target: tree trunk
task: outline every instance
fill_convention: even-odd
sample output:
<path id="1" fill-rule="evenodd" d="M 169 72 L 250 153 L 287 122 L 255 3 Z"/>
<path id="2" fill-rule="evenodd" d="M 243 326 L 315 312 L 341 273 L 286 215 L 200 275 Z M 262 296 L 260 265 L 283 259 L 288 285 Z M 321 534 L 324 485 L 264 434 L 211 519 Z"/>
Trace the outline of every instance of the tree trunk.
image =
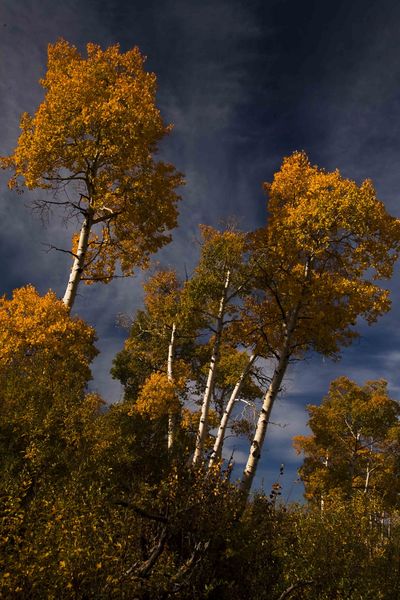
<path id="1" fill-rule="evenodd" d="M 64 303 L 69 310 L 72 308 L 84 267 L 85 260 L 88 247 L 90 233 L 92 225 L 93 217 L 92 212 L 87 212 L 81 228 L 77 251 L 72 266 L 69 279 L 63 299 Z"/>
<path id="2" fill-rule="evenodd" d="M 321 493 L 320 506 L 321 513 L 323 513 L 325 508 L 325 498 L 324 493 Z M 327 451 L 323 463 L 326 468 L 328 468 L 329 464 L 329 455 Z"/>
<path id="3" fill-rule="evenodd" d="M 214 345 L 210 362 L 206 387 L 203 399 L 200 419 L 193 459 L 194 466 L 200 462 L 204 445 L 208 430 L 208 417 L 209 409 L 213 393 L 217 365 L 218 363 L 220 346 L 223 328 L 223 320 L 225 309 L 226 301 L 230 280 L 230 272 L 228 269 L 226 276 L 222 295 L 220 301 L 217 319 Z"/>
<path id="4" fill-rule="evenodd" d="M 281 384 L 287 368 L 289 359 L 289 352 L 288 343 L 286 343 L 265 396 L 263 404 L 258 420 L 255 435 L 251 445 L 247 462 L 245 469 L 243 473 L 240 488 L 247 498 L 257 469 L 269 421 L 270 416 L 274 402 L 279 392 Z"/>
<path id="5" fill-rule="evenodd" d="M 249 494 L 259 461 L 273 405 L 277 396 L 288 365 L 291 352 L 291 346 L 292 336 L 297 324 L 299 315 L 302 305 L 303 297 L 306 292 L 306 286 L 310 279 L 311 275 L 312 258 L 307 258 L 304 270 L 304 282 L 301 296 L 290 317 L 283 325 L 284 331 L 284 342 L 282 350 L 270 384 L 265 396 L 262 408 L 260 413 L 254 438 L 250 448 L 248 459 L 242 477 L 240 488 L 243 493 L 243 499 L 246 500 Z"/>
<path id="6" fill-rule="evenodd" d="M 234 388 L 227 404 L 220 423 L 218 431 L 209 463 L 209 468 L 211 468 L 215 462 L 221 458 L 224 440 L 228 424 L 233 408 L 242 388 L 244 381 L 252 366 L 256 358 L 254 353 L 250 358 L 248 363 L 239 378 Z"/>
<path id="7" fill-rule="evenodd" d="M 169 383 L 173 381 L 173 374 L 172 367 L 173 363 L 174 347 L 175 339 L 176 325 L 177 324 L 173 323 L 172 327 L 170 340 L 168 350 L 167 375 Z M 174 444 L 176 424 L 176 417 L 174 413 L 169 413 L 168 418 L 168 450 L 170 450 Z"/>

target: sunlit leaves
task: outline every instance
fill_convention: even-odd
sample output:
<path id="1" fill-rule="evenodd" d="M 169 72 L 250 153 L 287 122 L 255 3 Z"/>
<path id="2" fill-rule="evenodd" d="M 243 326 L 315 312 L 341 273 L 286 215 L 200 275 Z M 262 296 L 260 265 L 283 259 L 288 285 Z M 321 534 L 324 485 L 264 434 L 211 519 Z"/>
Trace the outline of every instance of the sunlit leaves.
<path id="1" fill-rule="evenodd" d="M 21 119 L 21 134 L 14 154 L 2 158 L 2 166 L 14 170 L 9 186 L 21 185 L 30 188 L 57 189 L 60 193 L 70 190 L 65 197 L 58 196 L 58 202 L 69 208 L 69 215 L 82 213 L 90 219 L 91 236 L 87 255 L 81 268 L 85 271 L 85 282 L 108 281 L 114 275 L 117 262 L 125 275 L 131 274 L 134 266 L 146 266 L 149 255 L 171 240 L 168 231 L 176 225 L 178 196 L 174 188 L 182 184 L 182 176 L 169 164 L 154 161 L 153 156 L 161 139 L 170 131 L 171 127 L 164 124 L 155 103 L 156 75 L 144 71 L 144 59 L 137 48 L 121 54 L 118 44 L 105 50 L 94 44 L 87 44 L 87 57 L 83 57 L 73 45 L 61 40 L 48 48 L 48 70 L 41 83 L 45 90 L 45 97 L 33 116 L 26 114 Z M 38 202 L 41 207 L 46 206 L 46 195 Z"/>
<path id="2" fill-rule="evenodd" d="M 342 346 L 347 345 L 357 336 L 355 325 L 358 317 L 363 317 L 370 324 L 390 309 L 389 293 L 373 280 L 390 276 L 400 247 L 400 223 L 386 212 L 384 206 L 377 198 L 371 182 L 367 181 L 359 186 L 353 181 L 343 178 L 337 170 L 330 173 L 311 165 L 304 152 L 296 152 L 283 161 L 282 167 L 275 175 L 272 183 L 264 185 L 269 195 L 268 206 L 269 217 L 266 227 L 255 233 L 252 238 L 253 257 L 258 273 L 256 285 L 260 293 L 247 303 L 254 320 L 247 325 L 261 326 L 265 345 L 273 350 L 282 346 L 285 335 L 285 328 L 293 315 L 297 315 L 292 337 L 293 354 L 300 355 L 310 349 L 332 356 L 338 355 Z"/>
<path id="3" fill-rule="evenodd" d="M 175 384 L 169 380 L 165 374 L 155 372 L 146 380 L 141 389 L 136 402 L 133 406 L 133 410 L 152 419 L 157 419 L 168 414 L 180 412 L 180 404 Z"/>
<path id="4" fill-rule="evenodd" d="M 319 501 L 322 497 L 335 491 L 350 498 L 357 490 L 366 493 L 377 492 L 386 504 L 397 503 L 399 490 L 397 476 L 400 454 L 400 432 L 398 420 L 400 413 L 399 403 L 389 397 L 386 382 L 381 380 L 368 382 L 362 387 L 344 376 L 332 382 L 328 393 L 320 406 L 309 405 L 308 409 L 310 417 L 309 424 L 313 434 L 309 436 L 298 436 L 294 439 L 295 447 L 306 456 L 300 472 L 305 483 L 307 498 Z"/>
<path id="5" fill-rule="evenodd" d="M 0 301 L 0 371 L 1 393 L 0 417 L 1 435 L 11 459 L 23 457 L 32 464 L 38 465 L 46 454 L 57 454 L 59 444 L 77 445 L 85 437 L 84 430 L 93 415 L 97 413 L 102 402 L 97 395 L 85 396 L 85 387 L 91 377 L 90 363 L 97 353 L 94 346 L 95 334 L 93 329 L 76 317 L 72 318 L 63 303 L 50 291 L 42 298 L 31 285 L 14 291 L 12 299 L 3 297 Z"/>

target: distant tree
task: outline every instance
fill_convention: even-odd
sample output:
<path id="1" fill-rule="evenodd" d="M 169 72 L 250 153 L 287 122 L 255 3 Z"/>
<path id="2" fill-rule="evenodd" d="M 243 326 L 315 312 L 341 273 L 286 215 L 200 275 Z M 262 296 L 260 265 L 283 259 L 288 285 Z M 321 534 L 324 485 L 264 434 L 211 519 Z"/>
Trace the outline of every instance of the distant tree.
<path id="1" fill-rule="evenodd" d="M 380 518 L 386 507 L 378 495 L 366 495 L 359 491 L 350 499 L 343 499 L 340 494 L 332 494 L 323 512 L 316 505 L 283 507 L 276 521 L 274 557 L 281 569 L 280 593 L 273 597 L 278 600 L 300 598 L 309 600 L 360 599 L 371 600 L 378 597 L 384 600 L 393 600 L 398 597 L 400 592 L 399 545 L 399 514 L 393 510 L 391 526 Z"/>
<path id="2" fill-rule="evenodd" d="M 400 428 L 399 424 L 400 404 L 388 396 L 387 385 L 383 380 L 368 382 L 362 387 L 345 377 L 341 377 L 332 382 L 328 394 L 324 398 L 320 406 L 308 405 L 308 411 L 310 416 L 309 425 L 312 431 L 311 436 L 295 436 L 294 441 L 295 448 L 304 454 L 304 463 L 300 470 L 300 475 L 305 484 L 306 496 L 310 501 L 320 503 L 327 494 L 339 493 L 348 498 L 358 492 L 378 494 L 386 505 L 397 505 L 400 491 L 398 476 L 400 461 Z"/>
<path id="3" fill-rule="evenodd" d="M 121 54 L 117 44 L 104 51 L 93 43 L 87 44 L 87 58 L 82 57 L 74 46 L 62 40 L 48 47 L 48 70 L 41 83 L 47 94 L 33 117 L 25 113 L 20 121 L 22 131 L 14 154 L 1 159 L 2 168 L 10 168 L 15 172 L 8 185 L 12 188 L 18 186 L 19 179 L 29 189 L 56 190 L 57 197 L 46 195 L 35 203 L 43 212 L 55 206 L 65 208 L 67 217 L 81 220 L 80 230 L 73 236 L 72 250 L 67 250 L 74 258 L 63 302 L 71 309 L 79 282 L 111 281 L 118 262 L 124 275 L 130 275 L 135 267 L 146 265 L 148 256 L 170 241 L 167 231 L 176 226 L 178 197 L 174 189 L 182 183 L 182 177 L 171 165 L 153 160 L 159 142 L 170 130 L 171 126 L 165 126 L 155 104 L 156 76 L 143 70 L 144 59 L 137 48 Z"/>
<path id="4" fill-rule="evenodd" d="M 342 347 L 350 344 L 357 335 L 355 325 L 358 318 L 362 317 L 370 324 L 390 309 L 389 292 L 381 287 L 375 280 L 390 277 L 400 248 L 400 222 L 386 212 L 384 205 L 378 201 L 372 183 L 367 180 L 361 186 L 341 176 L 338 170 L 330 173 L 311 165 L 305 153 L 296 152 L 284 161 L 271 184 L 264 184 L 269 196 L 267 226 L 253 235 L 252 250 L 255 273 L 254 292 L 247 302 L 244 319 L 249 336 L 262 341 L 265 355 L 271 357 L 274 363 L 271 381 L 266 393 L 242 480 L 242 489 L 247 494 L 251 486 L 261 453 L 273 405 L 281 387 L 289 362 L 303 358 L 307 352 L 315 351 L 329 357 L 337 357 Z"/>

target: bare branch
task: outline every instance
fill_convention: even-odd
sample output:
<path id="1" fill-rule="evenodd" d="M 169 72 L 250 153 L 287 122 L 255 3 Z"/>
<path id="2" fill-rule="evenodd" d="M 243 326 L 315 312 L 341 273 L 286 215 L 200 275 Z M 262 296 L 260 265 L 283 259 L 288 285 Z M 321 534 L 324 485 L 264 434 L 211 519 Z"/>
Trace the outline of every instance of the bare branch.
<path id="1" fill-rule="evenodd" d="M 302 580 L 295 583 L 290 586 L 285 590 L 282 593 L 279 597 L 278 600 L 285 600 L 296 590 L 302 587 L 313 585 L 315 582 L 311 580 Z"/>
<path id="2" fill-rule="evenodd" d="M 105 281 L 113 279 L 123 278 L 127 278 L 132 276 L 130 275 L 109 275 L 111 276 L 95 277 L 81 277 L 80 280 L 83 281 Z"/>
<path id="3" fill-rule="evenodd" d="M 74 258 L 78 258 L 76 254 L 69 250 L 64 249 L 56 247 L 56 246 L 49 244 L 42 243 L 42 245 L 47 247 L 47 252 L 50 252 L 51 250 L 55 250 L 60 252 L 68 254 L 74 257 Z"/>

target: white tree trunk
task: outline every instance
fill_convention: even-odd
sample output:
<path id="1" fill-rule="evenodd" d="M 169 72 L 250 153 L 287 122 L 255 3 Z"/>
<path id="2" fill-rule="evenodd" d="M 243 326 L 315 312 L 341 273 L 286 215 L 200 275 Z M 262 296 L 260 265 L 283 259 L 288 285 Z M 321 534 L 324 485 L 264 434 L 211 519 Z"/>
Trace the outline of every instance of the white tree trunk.
<path id="1" fill-rule="evenodd" d="M 261 453 L 273 405 L 280 389 L 281 384 L 287 369 L 291 352 L 291 346 L 292 336 L 297 324 L 299 315 L 301 308 L 304 294 L 306 289 L 304 285 L 302 291 L 300 299 L 293 311 L 288 321 L 284 323 L 284 343 L 280 355 L 278 363 L 274 371 L 271 382 L 265 396 L 262 408 L 259 417 L 254 438 L 250 448 L 248 459 L 242 477 L 240 488 L 243 493 L 243 499 L 248 497 L 257 468 Z M 305 265 L 304 272 L 304 284 L 306 284 L 310 280 L 311 272 L 312 259 L 308 258 Z"/>
<path id="2" fill-rule="evenodd" d="M 218 430 L 212 453 L 209 462 L 209 469 L 221 458 L 223 445 L 227 427 L 233 408 L 242 388 L 244 381 L 252 366 L 256 358 L 254 353 L 250 358 L 248 363 L 239 378 L 232 392 L 223 414 Z"/>
<path id="3" fill-rule="evenodd" d="M 214 345 L 210 362 L 206 386 L 203 399 L 200 419 L 193 459 L 193 465 L 197 465 L 201 460 L 204 444 L 208 431 L 208 417 L 209 409 L 213 393 L 217 365 L 218 363 L 220 346 L 223 328 L 223 320 L 225 309 L 227 295 L 230 282 L 230 272 L 228 269 L 226 276 L 222 295 L 220 301 L 217 319 Z"/>
<path id="4" fill-rule="evenodd" d="M 288 345 L 286 344 L 272 378 L 271 382 L 265 395 L 263 405 L 258 420 L 255 435 L 251 445 L 246 466 L 243 473 L 240 487 L 241 491 L 248 495 L 256 472 L 262 449 L 273 405 L 276 398 L 279 392 L 281 384 L 287 368 L 289 359 Z"/>
<path id="5" fill-rule="evenodd" d="M 366 494 L 368 492 L 370 479 L 371 469 L 370 471 L 369 465 L 367 465 L 367 469 L 365 482 L 364 489 L 364 494 Z"/>
<path id="6" fill-rule="evenodd" d="M 325 508 L 325 497 L 323 493 L 321 494 L 320 505 L 321 513 L 323 513 Z M 328 468 L 329 464 L 329 455 L 327 451 L 323 463 L 326 468 Z"/>
<path id="7" fill-rule="evenodd" d="M 176 324 L 173 323 L 172 327 L 170 340 L 168 350 L 167 375 L 169 383 L 173 381 L 173 372 L 172 367 L 173 363 L 174 349 L 176 328 Z M 174 444 L 175 434 L 176 419 L 174 414 L 170 413 L 168 416 L 168 450 L 170 450 Z"/>
<path id="8" fill-rule="evenodd" d="M 72 266 L 69 279 L 63 299 L 63 302 L 70 311 L 72 308 L 84 267 L 88 246 L 93 217 L 91 213 L 87 213 L 84 220 L 81 228 L 77 251 Z"/>

